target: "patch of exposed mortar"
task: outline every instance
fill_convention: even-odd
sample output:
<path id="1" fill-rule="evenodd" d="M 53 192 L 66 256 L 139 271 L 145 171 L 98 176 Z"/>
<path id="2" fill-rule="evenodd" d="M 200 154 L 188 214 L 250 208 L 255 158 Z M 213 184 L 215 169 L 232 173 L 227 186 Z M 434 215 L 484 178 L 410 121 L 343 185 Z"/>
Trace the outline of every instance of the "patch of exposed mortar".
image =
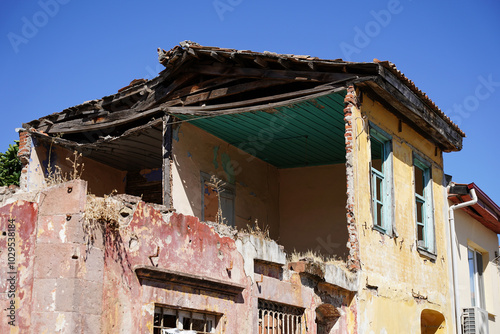
<path id="1" fill-rule="evenodd" d="M 208 221 L 204 221 L 200 223 L 203 223 L 213 228 L 214 232 L 216 232 L 219 236 L 224 237 L 228 237 L 234 239 L 236 239 L 238 232 L 234 227 L 224 224 Z"/>
<path id="2" fill-rule="evenodd" d="M 16 186 L 4 186 L 0 187 L 0 205 L 9 204 L 5 202 L 11 198 L 14 197 L 15 194 L 20 192 L 20 188 Z"/>
<path id="3" fill-rule="evenodd" d="M 21 200 L 29 202 L 39 202 L 39 196 L 41 192 L 40 191 L 32 192 L 28 192 L 23 190 L 23 189 L 13 185 L 6 187 L 0 187 L 0 206 L 8 205 L 17 201 Z"/>
<path id="4" fill-rule="evenodd" d="M 443 299 L 442 304 L 433 300 L 439 298 L 433 298 L 436 296 L 425 295 L 421 294 L 418 290 L 409 289 L 397 287 L 383 287 L 371 285 L 367 283 L 363 289 L 371 294 L 378 296 L 376 297 L 387 299 L 393 301 L 398 301 L 405 302 L 414 301 L 419 304 L 426 303 L 433 305 L 441 306 L 446 304 L 446 299 Z M 366 300 L 363 297 L 362 300 Z"/>

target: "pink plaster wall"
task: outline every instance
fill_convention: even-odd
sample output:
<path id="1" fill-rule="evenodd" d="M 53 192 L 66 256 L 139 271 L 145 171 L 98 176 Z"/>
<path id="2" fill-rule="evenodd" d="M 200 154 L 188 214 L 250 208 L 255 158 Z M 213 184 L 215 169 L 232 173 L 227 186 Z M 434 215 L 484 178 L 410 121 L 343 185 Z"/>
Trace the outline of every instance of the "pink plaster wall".
<path id="1" fill-rule="evenodd" d="M 34 203 L 22 201 L 18 201 L 14 203 L 4 206 L 0 208 L 0 318 L 0 333 L 29 333 L 31 324 L 31 313 L 33 309 L 33 274 L 35 258 L 34 257 L 34 246 L 36 235 L 36 223 L 38 206 Z M 11 269 L 9 264 L 8 257 L 9 250 L 7 246 L 13 240 L 8 240 L 11 229 L 9 229 L 9 220 L 14 219 L 15 231 L 15 263 Z M 15 306 L 16 310 L 15 319 L 6 317 L 12 313 L 7 309 L 10 305 L 10 300 L 15 300 Z M 7 280 L 15 276 L 15 297 L 11 296 L 10 285 Z M 8 322 L 13 320 L 15 326 L 11 326 Z M 15 271 L 15 275 L 10 273 Z M 2 235 L 5 231 L 6 235 Z"/>
<path id="2" fill-rule="evenodd" d="M 249 310 L 249 305 L 244 303 L 249 297 L 249 292 L 244 292 L 241 296 L 235 297 L 209 292 L 205 292 L 185 286 L 173 286 L 156 282 L 140 282 L 134 271 L 137 265 L 148 265 L 216 279 L 247 286 L 248 280 L 243 271 L 243 258 L 237 250 L 233 239 L 219 236 L 212 228 L 200 222 L 195 217 L 176 214 L 165 220 L 160 213 L 147 204 L 140 202 L 129 225 L 121 230 L 108 230 L 106 239 L 105 274 L 103 317 L 103 331 L 108 333 L 124 331 L 129 328 L 138 328 L 137 333 L 152 333 L 154 303 L 158 304 L 214 312 L 226 315 L 219 323 L 220 328 L 224 328 L 226 333 L 248 333 L 244 319 L 239 318 L 237 314 L 246 314 Z"/>

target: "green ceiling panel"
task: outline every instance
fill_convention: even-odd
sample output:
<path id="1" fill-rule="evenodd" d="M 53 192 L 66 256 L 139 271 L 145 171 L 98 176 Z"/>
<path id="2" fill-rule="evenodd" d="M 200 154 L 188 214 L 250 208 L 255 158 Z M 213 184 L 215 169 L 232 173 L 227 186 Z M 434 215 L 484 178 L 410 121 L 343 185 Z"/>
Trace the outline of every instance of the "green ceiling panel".
<path id="1" fill-rule="evenodd" d="M 291 105 L 279 107 L 272 110 L 246 112 L 237 114 L 223 115 L 198 119 L 183 115 L 176 116 L 185 120 L 193 118 L 190 123 L 251 154 L 279 168 L 287 168 L 341 163 L 345 163 L 345 144 L 344 133 L 345 129 L 343 109 L 345 92 L 340 92 L 305 101 Z"/>

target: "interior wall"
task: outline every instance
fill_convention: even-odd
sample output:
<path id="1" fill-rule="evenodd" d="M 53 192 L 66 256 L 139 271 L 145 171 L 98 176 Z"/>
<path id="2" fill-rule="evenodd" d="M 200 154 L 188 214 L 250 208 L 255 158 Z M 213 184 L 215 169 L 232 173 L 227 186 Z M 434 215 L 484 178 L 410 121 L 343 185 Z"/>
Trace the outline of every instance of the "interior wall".
<path id="1" fill-rule="evenodd" d="M 178 213 L 195 216 L 202 220 L 202 209 L 201 205 L 202 197 L 201 172 L 214 175 L 235 187 L 235 226 L 239 229 L 244 228 L 249 224 L 253 226 L 257 221 L 260 228 L 269 227 L 271 237 L 276 239 L 279 235 L 279 211 L 278 207 L 279 189 L 279 176 L 278 169 L 271 165 L 240 150 L 226 142 L 188 123 L 183 123 L 173 130 L 173 167 L 172 172 L 173 180 L 172 189 L 173 205 Z"/>
<path id="2" fill-rule="evenodd" d="M 126 177 L 127 172 L 119 170 L 89 158 L 83 157 L 77 161 L 84 164 L 83 171 L 80 178 L 88 182 L 88 192 L 97 196 L 102 196 L 110 194 L 115 191 L 118 193 L 125 193 Z M 49 165 L 55 166 L 59 166 L 64 175 L 70 175 L 73 171 L 73 165 L 68 159 L 74 160 L 74 153 L 67 149 L 54 145 L 51 146 L 42 144 L 35 147 L 36 153 L 41 165 L 37 173 L 41 173 L 43 178 L 43 171 L 46 171 Z M 81 165 L 77 170 L 81 172 Z"/>
<path id="3" fill-rule="evenodd" d="M 280 232 L 279 243 L 283 245 L 288 252 L 295 250 L 302 252 L 313 250 L 327 256 L 337 255 L 345 259 L 348 253 L 346 245 L 348 238 L 346 222 L 346 171 L 344 163 L 334 165 L 284 169 L 279 170 L 280 182 L 280 197 L 279 201 L 280 213 Z"/>

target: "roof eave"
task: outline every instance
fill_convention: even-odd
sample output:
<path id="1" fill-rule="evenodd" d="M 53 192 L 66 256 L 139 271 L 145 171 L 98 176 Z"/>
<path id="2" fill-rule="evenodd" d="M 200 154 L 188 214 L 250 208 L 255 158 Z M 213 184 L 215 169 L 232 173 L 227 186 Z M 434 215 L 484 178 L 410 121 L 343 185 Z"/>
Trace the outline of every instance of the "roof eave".
<path id="1" fill-rule="evenodd" d="M 500 235 L 500 207 L 492 200 L 474 183 L 468 184 L 455 184 L 466 186 L 470 189 L 475 189 L 478 200 L 477 203 L 469 207 L 462 208 L 462 210 L 478 221 L 484 226 L 495 233 Z M 464 195 L 449 194 L 448 197 L 451 202 L 455 204 L 472 200 L 470 194 Z"/>

